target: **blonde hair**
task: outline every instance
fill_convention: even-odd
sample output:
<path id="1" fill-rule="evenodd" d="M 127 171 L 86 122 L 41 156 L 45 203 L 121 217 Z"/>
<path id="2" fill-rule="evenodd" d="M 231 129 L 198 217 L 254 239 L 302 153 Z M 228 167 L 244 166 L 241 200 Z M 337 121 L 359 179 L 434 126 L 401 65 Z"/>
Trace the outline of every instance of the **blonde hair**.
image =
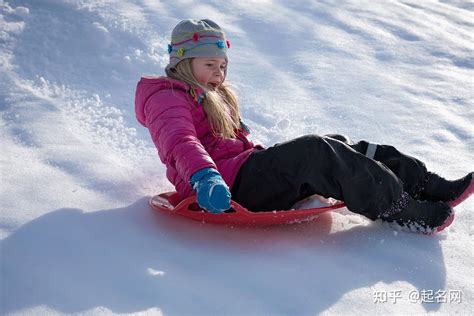
<path id="1" fill-rule="evenodd" d="M 202 101 L 202 105 L 210 124 L 213 134 L 225 138 L 236 138 L 236 130 L 238 130 L 240 126 L 240 115 L 238 102 L 235 94 L 227 85 L 223 84 L 219 85 L 216 90 L 212 90 L 201 84 L 197 81 L 192 72 L 191 62 L 193 58 L 187 58 L 178 63 L 170 73 L 169 77 L 182 81 L 188 84 L 192 87 L 197 87 L 203 90 L 205 96 Z"/>

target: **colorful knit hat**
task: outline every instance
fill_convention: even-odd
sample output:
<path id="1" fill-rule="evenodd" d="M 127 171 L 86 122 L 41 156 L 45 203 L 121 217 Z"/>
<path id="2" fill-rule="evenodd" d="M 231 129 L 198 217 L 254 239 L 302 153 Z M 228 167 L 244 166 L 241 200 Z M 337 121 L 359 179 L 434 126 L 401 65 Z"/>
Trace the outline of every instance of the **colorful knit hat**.
<path id="1" fill-rule="evenodd" d="M 188 58 L 199 57 L 218 57 L 227 59 L 227 49 L 230 48 L 230 42 L 226 39 L 225 34 L 221 28 L 214 22 L 208 19 L 201 20 L 181 20 L 172 31 L 171 42 L 168 46 L 168 51 L 170 55 L 169 63 L 165 69 L 168 76 L 173 68 L 181 61 Z"/>

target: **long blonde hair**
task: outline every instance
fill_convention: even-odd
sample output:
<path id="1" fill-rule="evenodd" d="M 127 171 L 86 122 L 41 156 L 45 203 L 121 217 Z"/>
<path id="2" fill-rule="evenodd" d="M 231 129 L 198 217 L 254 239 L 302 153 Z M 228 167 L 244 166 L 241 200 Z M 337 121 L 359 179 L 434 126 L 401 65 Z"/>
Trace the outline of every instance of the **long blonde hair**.
<path id="1" fill-rule="evenodd" d="M 240 115 L 238 102 L 235 94 L 228 86 L 223 83 L 216 90 L 212 90 L 201 84 L 197 81 L 192 72 L 191 61 L 193 59 L 189 58 L 183 60 L 177 64 L 169 75 L 169 77 L 182 81 L 188 84 L 192 87 L 197 87 L 203 90 L 205 96 L 202 101 L 202 105 L 210 124 L 212 132 L 217 136 L 225 138 L 236 138 L 236 131 L 240 126 Z"/>

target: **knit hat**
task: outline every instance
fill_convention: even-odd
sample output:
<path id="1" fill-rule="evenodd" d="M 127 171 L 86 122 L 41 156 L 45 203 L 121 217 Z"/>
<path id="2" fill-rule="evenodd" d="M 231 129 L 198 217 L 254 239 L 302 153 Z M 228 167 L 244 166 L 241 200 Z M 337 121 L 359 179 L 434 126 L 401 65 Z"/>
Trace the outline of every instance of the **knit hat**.
<path id="1" fill-rule="evenodd" d="M 216 23 L 208 19 L 201 20 L 181 20 L 172 31 L 171 44 L 168 44 L 168 51 L 170 55 L 169 63 L 165 69 L 168 76 L 173 68 L 181 61 L 188 58 L 199 57 L 218 57 L 227 59 L 227 49 L 230 48 L 230 41 L 227 40 L 223 31 Z"/>

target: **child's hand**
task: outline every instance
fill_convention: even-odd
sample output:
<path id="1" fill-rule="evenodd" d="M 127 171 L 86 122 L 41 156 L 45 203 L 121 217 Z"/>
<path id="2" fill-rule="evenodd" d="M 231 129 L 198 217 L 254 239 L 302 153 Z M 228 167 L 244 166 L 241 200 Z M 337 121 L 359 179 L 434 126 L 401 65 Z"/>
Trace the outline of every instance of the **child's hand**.
<path id="1" fill-rule="evenodd" d="M 212 168 L 205 168 L 198 171 L 191 176 L 191 185 L 196 192 L 198 205 L 212 213 L 218 214 L 230 208 L 231 194 L 229 189 L 218 171 Z"/>

